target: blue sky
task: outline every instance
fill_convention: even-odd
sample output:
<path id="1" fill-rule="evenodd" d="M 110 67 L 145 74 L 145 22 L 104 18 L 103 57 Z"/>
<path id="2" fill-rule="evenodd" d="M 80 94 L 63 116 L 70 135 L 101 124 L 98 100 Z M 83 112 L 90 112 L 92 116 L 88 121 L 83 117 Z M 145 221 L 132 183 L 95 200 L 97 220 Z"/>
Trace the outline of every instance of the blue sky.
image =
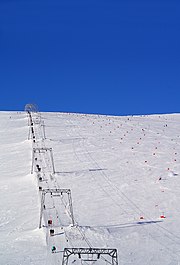
<path id="1" fill-rule="evenodd" d="M 0 110 L 23 110 L 25 103 L 36 103 L 41 111 L 56 111 L 109 114 L 117 115 L 161 113 L 180 112 L 180 1 L 170 0 L 64 0 L 0 0 Z"/>

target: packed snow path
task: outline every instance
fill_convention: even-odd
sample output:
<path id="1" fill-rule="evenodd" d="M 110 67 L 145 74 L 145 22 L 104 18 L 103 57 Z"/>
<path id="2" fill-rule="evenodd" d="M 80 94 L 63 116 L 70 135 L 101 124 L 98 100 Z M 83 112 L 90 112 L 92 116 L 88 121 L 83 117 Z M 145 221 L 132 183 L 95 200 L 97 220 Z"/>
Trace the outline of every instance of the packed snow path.
<path id="1" fill-rule="evenodd" d="M 58 187 L 71 189 L 73 201 L 74 216 L 80 230 L 75 227 L 67 226 L 71 223 L 67 212 L 61 210 L 58 214 L 64 228 L 58 232 L 59 236 L 49 237 L 48 247 L 46 251 L 42 232 L 47 228 L 38 229 L 40 209 L 40 196 L 38 199 L 37 178 L 36 174 L 30 175 L 32 142 L 27 140 L 27 118 L 25 113 L 13 113 L 1 112 L 0 116 L 1 126 L 1 139 L 3 148 L 1 150 L 2 173 L 1 182 L 1 223 L 0 256 L 1 264 L 61 264 L 62 252 L 51 254 L 51 245 L 56 245 L 58 252 L 69 246 L 87 247 L 88 243 L 94 247 L 118 248 L 118 263 L 123 265 L 152 264 L 178 265 L 180 261 L 180 252 L 179 248 L 180 240 L 179 220 L 180 216 L 179 205 L 180 189 L 179 180 L 180 168 L 179 164 L 180 142 L 179 128 L 180 120 L 180 115 L 163 115 L 118 117 L 56 113 L 41 113 L 45 125 L 46 138 L 44 142 L 46 147 L 52 147 L 56 172 L 54 178 Z M 69 261 L 79 265 L 80 260 L 76 257 Z M 54 196 L 54 204 L 63 209 L 59 204 L 59 199 Z M 102 259 L 94 264 L 105 264 Z M 47 172 L 51 172 L 51 168 L 46 168 Z M 47 203 L 51 203 L 51 198 L 47 199 Z M 42 167 L 48 167 L 45 162 Z M 47 216 L 44 225 L 50 216 Z M 52 208 L 52 204 L 46 206 Z M 52 209 L 52 217 L 55 214 Z"/>
<path id="2" fill-rule="evenodd" d="M 42 123 L 42 118 L 40 113 L 27 110 L 28 118 L 29 132 L 28 139 L 32 139 L 33 143 L 32 156 L 32 161 L 31 174 L 35 171 L 38 182 L 39 188 L 41 195 L 41 208 L 39 228 L 42 228 L 42 219 L 44 219 L 45 223 L 44 227 L 50 228 L 46 230 L 46 238 L 48 249 L 48 262 L 55 264 L 62 262 L 63 265 L 68 264 L 72 258 L 69 254 L 70 248 L 73 254 L 78 253 L 79 259 L 82 257 L 81 261 L 87 262 L 91 264 L 95 262 L 100 264 L 105 262 L 114 265 L 118 265 L 117 254 L 117 249 L 94 248 L 86 236 L 83 230 L 74 219 L 72 202 L 71 189 L 61 189 L 55 177 L 55 168 L 52 149 L 46 146 L 45 127 L 44 120 Z M 72 223 L 68 227 L 69 221 L 66 217 L 69 217 Z M 49 199 L 45 201 L 46 195 L 50 195 Z M 56 245 L 61 244 L 61 249 Z M 73 264 L 77 260 L 73 258 Z M 66 195 L 66 200 L 64 199 L 63 195 Z M 61 200 L 56 201 L 54 197 Z M 61 254 L 60 258 L 57 254 Z M 96 259 L 93 257 L 96 256 Z"/>

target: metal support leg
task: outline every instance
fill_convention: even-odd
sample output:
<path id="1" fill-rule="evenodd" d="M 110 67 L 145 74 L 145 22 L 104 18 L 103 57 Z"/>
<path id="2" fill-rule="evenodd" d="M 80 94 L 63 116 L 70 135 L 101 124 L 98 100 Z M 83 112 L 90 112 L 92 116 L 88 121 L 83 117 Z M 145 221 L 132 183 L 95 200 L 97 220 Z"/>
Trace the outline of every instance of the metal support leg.
<path id="1" fill-rule="evenodd" d="M 68 258 L 69 256 L 65 254 L 67 253 L 64 253 L 63 256 L 62 265 L 67 265 L 68 263 Z"/>
<path id="2" fill-rule="evenodd" d="M 40 215 L 39 228 L 41 228 L 42 224 L 42 217 L 44 206 L 45 198 L 45 194 L 46 193 L 42 192 L 41 203 Z"/>
<path id="3" fill-rule="evenodd" d="M 54 162 L 53 158 L 52 149 L 50 149 L 51 163 L 52 161 L 53 172 L 55 175 L 55 169 Z"/>
<path id="4" fill-rule="evenodd" d="M 46 139 L 45 129 L 45 125 L 43 120 L 42 126 L 41 124 L 43 135 L 43 139 Z"/>
<path id="5" fill-rule="evenodd" d="M 112 253 L 112 265 L 118 265 L 117 255 L 117 251 L 114 251 L 113 255 Z"/>
<path id="6" fill-rule="evenodd" d="M 73 227 L 75 225 L 73 212 L 72 201 L 71 193 L 69 191 L 68 193 L 69 206 L 70 210 L 71 216 Z"/>

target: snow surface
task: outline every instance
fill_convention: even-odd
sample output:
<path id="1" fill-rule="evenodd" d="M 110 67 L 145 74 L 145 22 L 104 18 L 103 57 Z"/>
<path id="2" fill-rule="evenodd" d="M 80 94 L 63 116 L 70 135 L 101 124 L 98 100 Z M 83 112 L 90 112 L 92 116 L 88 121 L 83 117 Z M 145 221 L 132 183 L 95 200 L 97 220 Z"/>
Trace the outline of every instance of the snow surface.
<path id="1" fill-rule="evenodd" d="M 114 248 L 118 249 L 118 264 L 126 265 L 151 264 L 176 265 L 180 264 L 180 230 L 179 226 L 180 212 L 179 208 L 180 194 L 180 167 L 179 163 L 180 143 L 180 114 L 120 117 L 61 113 L 41 113 L 41 122 L 39 114 L 32 113 L 36 140 L 28 139 L 28 115 L 24 112 L 0 112 L 1 175 L 0 184 L 0 265 L 61 264 L 64 247 L 81 247 Z M 66 195 L 58 197 L 47 195 L 45 201 L 46 208 L 43 212 L 42 229 L 38 228 L 39 224 L 41 193 L 39 186 L 44 189 L 51 188 L 66 188 L 71 189 L 74 215 L 76 225 L 73 228 Z M 42 154 L 37 154 L 37 161 L 34 161 L 33 174 L 30 174 L 32 161 L 32 148 L 52 148 L 56 174 L 52 174 L 52 166 L 49 151 Z M 71 256 L 68 264 L 92 264 L 92 262 L 83 261 L 76 256 Z M 98 259 L 94 264 L 109 264 L 110 259 L 107 257 Z M 56 231 L 54 236 L 49 235 L 50 227 Z M 44 121 L 46 138 L 44 140 L 42 121 Z M 52 219 L 53 223 L 52 227 L 47 224 L 47 219 Z M 52 254 L 51 249 L 52 245 L 56 245 L 56 252 Z M 38 162 L 42 170 L 38 173 L 36 166 Z M 40 183 L 38 178 L 41 174 L 44 180 Z"/>

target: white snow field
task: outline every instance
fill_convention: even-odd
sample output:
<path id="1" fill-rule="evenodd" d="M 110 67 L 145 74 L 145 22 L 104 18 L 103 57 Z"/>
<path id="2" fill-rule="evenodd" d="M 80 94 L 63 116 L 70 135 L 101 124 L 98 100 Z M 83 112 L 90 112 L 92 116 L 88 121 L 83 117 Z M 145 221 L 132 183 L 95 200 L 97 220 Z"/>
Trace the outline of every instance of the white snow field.
<path id="1" fill-rule="evenodd" d="M 0 188 L 0 265 L 51 265 L 62 264 L 64 248 L 86 248 L 117 249 L 118 257 L 118 264 L 123 265 L 151 265 L 176 265 L 180 264 L 180 133 L 180 114 L 118 117 L 113 116 L 60 113 L 52 113 L 0 112 L 0 153 L 1 169 Z M 64 264 L 112 264 L 112 258 L 107 255 L 100 255 L 99 260 L 97 255 L 71 255 Z M 71 211 L 67 193 L 65 189 L 71 190 L 73 213 Z M 42 203 L 42 222 L 39 230 L 42 193 L 47 190 Z M 51 237 L 50 230 L 55 230 Z M 52 253 L 52 246 L 56 248 Z M 57 190 L 57 194 L 51 191 Z M 65 191 L 60 193 L 59 189 Z"/>

